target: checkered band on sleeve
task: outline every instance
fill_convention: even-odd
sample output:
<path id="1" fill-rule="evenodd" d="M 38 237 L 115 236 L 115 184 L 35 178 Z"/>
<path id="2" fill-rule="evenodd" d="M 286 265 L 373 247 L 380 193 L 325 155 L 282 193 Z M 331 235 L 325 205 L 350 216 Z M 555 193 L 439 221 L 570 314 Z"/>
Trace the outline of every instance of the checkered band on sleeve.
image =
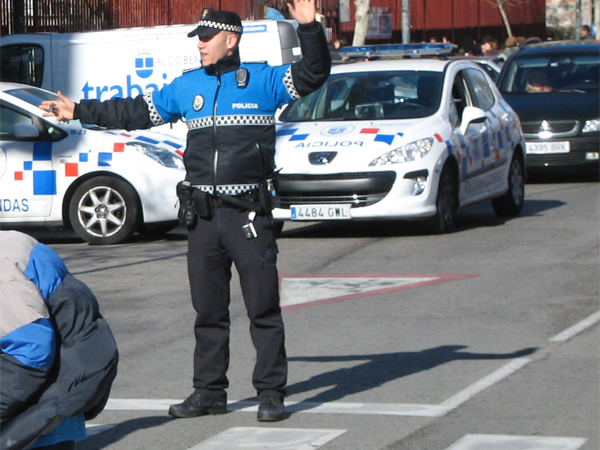
<path id="1" fill-rule="evenodd" d="M 244 29 L 240 26 L 225 24 L 208 20 L 200 20 L 197 25 L 199 27 L 205 27 L 228 31 L 242 34 L 243 30 Z"/>
<path id="2" fill-rule="evenodd" d="M 149 116 L 151 120 L 156 126 L 164 124 L 165 122 L 160 115 L 157 110 L 153 102 L 152 96 L 152 92 L 146 92 L 143 97 L 147 104 L 148 108 Z"/>
<path id="3" fill-rule="evenodd" d="M 269 115 L 234 115 L 230 116 L 221 116 L 217 117 L 217 126 L 228 126 L 251 125 L 273 125 L 275 121 L 274 117 Z M 189 130 L 204 128 L 213 126 L 213 117 L 205 117 L 207 118 L 193 119 L 186 122 Z"/>
<path id="4" fill-rule="evenodd" d="M 294 85 L 293 79 L 291 71 L 291 66 L 286 72 L 285 77 L 284 75 L 283 81 L 288 92 L 289 93 L 293 100 L 295 100 L 301 97 L 299 93 L 297 91 Z"/>

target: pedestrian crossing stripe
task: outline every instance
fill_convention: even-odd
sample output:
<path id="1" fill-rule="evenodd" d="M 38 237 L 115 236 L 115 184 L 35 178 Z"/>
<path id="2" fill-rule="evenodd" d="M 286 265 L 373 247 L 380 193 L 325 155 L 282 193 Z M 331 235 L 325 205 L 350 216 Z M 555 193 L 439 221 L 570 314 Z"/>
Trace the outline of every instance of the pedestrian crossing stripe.
<path id="1" fill-rule="evenodd" d="M 445 450 L 488 450 L 494 448 L 505 450 L 578 450 L 588 439 L 569 437 L 520 436 L 467 434 Z"/>
<path id="2" fill-rule="evenodd" d="M 241 450 L 251 448 L 259 448 L 263 450 L 277 450 L 281 449 L 298 450 L 314 450 L 346 432 L 346 430 L 324 429 L 269 428 L 257 427 L 232 427 L 188 449 L 189 450 Z"/>
<path id="3" fill-rule="evenodd" d="M 468 279 L 481 276 L 477 274 L 289 274 L 280 276 L 280 302 L 283 311 L 287 311 L 365 297 L 448 282 Z"/>

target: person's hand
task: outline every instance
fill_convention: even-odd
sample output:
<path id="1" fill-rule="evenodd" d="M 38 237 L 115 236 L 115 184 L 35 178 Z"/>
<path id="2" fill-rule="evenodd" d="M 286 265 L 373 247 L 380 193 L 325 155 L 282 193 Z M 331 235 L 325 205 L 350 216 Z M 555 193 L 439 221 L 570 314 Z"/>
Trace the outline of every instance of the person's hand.
<path id="1" fill-rule="evenodd" d="M 48 100 L 42 102 L 39 107 L 43 110 L 50 111 L 41 115 L 44 117 L 49 117 L 54 116 L 60 121 L 68 121 L 73 119 L 73 115 L 75 106 L 75 103 L 65 96 L 59 91 L 58 94 L 60 101 L 56 101 Z"/>
<path id="2" fill-rule="evenodd" d="M 288 7 L 291 15 L 299 24 L 306 24 L 310 23 L 314 21 L 316 17 L 316 9 L 315 0 L 295 0 L 291 3 L 288 3 Z"/>

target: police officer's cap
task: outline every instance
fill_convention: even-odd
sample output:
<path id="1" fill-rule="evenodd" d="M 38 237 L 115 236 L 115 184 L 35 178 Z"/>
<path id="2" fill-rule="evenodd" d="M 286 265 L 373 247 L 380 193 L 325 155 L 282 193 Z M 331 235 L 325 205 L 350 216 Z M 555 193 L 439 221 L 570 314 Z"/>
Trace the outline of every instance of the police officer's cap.
<path id="1" fill-rule="evenodd" d="M 206 8 L 202 10 L 201 19 L 197 24 L 197 28 L 188 33 L 188 37 L 199 36 L 210 36 L 222 31 L 228 31 L 241 34 L 243 30 L 241 20 L 238 14 L 228 11 L 215 10 L 210 8 Z"/>

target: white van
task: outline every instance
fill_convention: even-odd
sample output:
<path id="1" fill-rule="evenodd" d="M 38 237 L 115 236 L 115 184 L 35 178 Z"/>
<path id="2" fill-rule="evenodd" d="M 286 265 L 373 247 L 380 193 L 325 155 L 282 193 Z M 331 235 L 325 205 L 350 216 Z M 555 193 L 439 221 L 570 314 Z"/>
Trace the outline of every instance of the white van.
<path id="1" fill-rule="evenodd" d="M 185 70 L 200 66 L 201 62 L 196 38 L 188 38 L 187 34 L 195 28 L 196 24 L 192 24 L 71 33 L 41 33 L 10 35 L 0 38 L 0 81 L 11 81 L 43 88 L 55 92 L 60 91 L 75 101 L 82 99 L 97 99 L 104 100 L 115 97 L 134 97 L 152 89 L 157 89 L 170 82 Z M 271 65 L 292 63 L 300 58 L 300 46 L 293 21 L 260 20 L 256 21 L 243 21 L 243 34 L 240 43 L 241 62 L 265 62 Z M 181 128 L 177 135 L 184 133 Z"/>

